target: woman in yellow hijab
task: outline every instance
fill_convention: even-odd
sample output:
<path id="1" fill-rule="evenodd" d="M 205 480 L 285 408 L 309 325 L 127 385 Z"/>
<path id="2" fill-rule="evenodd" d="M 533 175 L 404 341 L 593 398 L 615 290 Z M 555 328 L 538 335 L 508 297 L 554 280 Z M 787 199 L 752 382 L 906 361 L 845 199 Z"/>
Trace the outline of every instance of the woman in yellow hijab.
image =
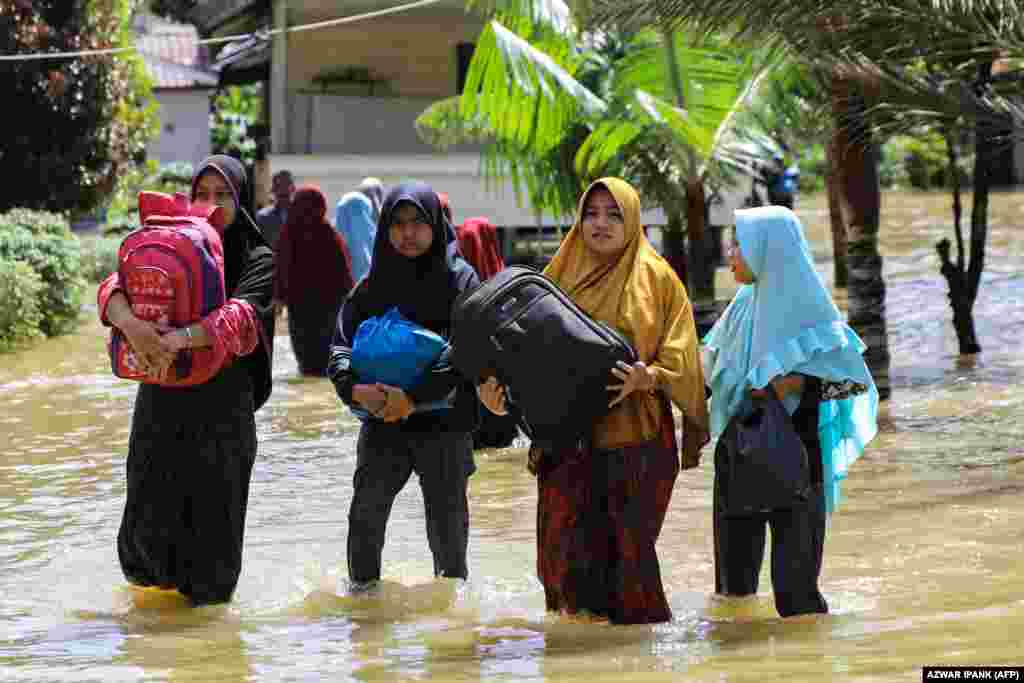
<path id="1" fill-rule="evenodd" d="M 547 609 L 572 613 L 584 611 L 623 624 L 664 622 L 672 617 L 663 589 L 655 546 L 681 464 L 670 400 L 683 415 L 681 465 L 684 470 L 699 464 L 700 450 L 709 440 L 709 423 L 694 319 L 686 291 L 669 264 L 657 254 L 642 232 L 639 195 L 628 183 L 614 177 L 595 181 L 581 198 L 576 223 L 545 271 L 586 313 L 623 333 L 636 349 L 640 362 L 613 369 L 610 383 L 612 410 L 594 426 L 591 442 L 567 453 L 531 453 L 531 467 L 538 476 L 538 574 L 545 588 Z M 492 380 L 481 387 L 481 398 L 494 412 L 504 412 L 503 392 Z"/>

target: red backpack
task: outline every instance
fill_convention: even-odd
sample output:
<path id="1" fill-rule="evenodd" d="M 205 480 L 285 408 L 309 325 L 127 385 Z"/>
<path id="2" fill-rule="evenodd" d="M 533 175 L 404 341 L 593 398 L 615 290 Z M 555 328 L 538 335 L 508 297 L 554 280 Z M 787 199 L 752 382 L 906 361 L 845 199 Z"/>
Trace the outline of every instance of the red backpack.
<path id="1" fill-rule="evenodd" d="M 125 237 L 119 249 L 119 280 L 136 317 L 170 329 L 196 323 L 226 302 L 223 244 L 217 228 L 223 228 L 224 217 L 222 208 L 203 205 L 192 205 L 186 195 L 178 193 L 173 196 L 161 193 L 144 191 L 139 193 L 139 208 L 141 227 Z M 133 350 L 122 333 L 113 327 L 108 345 L 113 373 L 118 377 L 170 387 L 188 386 L 204 383 L 216 375 L 226 361 L 226 354 L 213 347 L 180 351 L 166 378 L 159 381 L 148 376 L 138 368 Z"/>

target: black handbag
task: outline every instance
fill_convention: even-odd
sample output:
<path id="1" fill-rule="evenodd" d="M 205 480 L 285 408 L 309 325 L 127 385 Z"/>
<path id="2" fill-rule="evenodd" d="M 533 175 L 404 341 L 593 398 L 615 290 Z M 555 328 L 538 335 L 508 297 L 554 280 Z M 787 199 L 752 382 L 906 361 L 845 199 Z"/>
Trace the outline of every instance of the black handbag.
<path id="1" fill-rule="evenodd" d="M 770 388 L 766 398 L 753 400 L 751 409 L 732 418 L 718 442 L 715 455 L 721 512 L 726 516 L 750 516 L 777 510 L 789 509 L 809 499 L 810 481 L 808 453 L 786 409 Z"/>

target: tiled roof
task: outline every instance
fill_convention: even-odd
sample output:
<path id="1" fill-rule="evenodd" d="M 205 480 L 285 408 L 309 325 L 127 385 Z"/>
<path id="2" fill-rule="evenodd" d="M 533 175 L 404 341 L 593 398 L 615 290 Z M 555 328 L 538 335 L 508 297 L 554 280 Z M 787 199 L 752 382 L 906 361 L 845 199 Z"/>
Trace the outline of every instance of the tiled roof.
<path id="1" fill-rule="evenodd" d="M 208 66 L 208 51 L 198 43 L 199 36 L 195 26 L 174 23 L 154 17 L 148 16 L 137 24 L 136 46 L 154 80 L 154 88 L 159 89 L 215 88 L 218 81 L 217 73 Z"/>
<path id="2" fill-rule="evenodd" d="M 144 53 L 143 55 L 147 68 L 154 80 L 154 89 L 212 89 L 217 87 L 219 79 L 217 73 L 212 71 L 183 65 L 160 59 Z"/>

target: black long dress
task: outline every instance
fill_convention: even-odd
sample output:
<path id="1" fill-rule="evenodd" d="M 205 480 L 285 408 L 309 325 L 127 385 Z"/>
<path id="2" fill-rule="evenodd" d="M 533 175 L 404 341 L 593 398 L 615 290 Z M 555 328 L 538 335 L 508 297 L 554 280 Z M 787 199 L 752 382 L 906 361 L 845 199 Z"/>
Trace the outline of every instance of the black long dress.
<path id="1" fill-rule="evenodd" d="M 177 589 L 196 605 L 230 601 L 240 574 L 249 485 L 257 448 L 254 412 L 269 398 L 274 316 L 272 304 L 274 267 L 272 252 L 247 211 L 240 210 L 234 223 L 225 230 L 225 276 L 229 297 L 247 301 L 259 318 L 261 339 L 253 353 L 236 360 L 205 384 L 182 388 L 170 388 L 141 384 L 135 402 L 127 465 L 127 498 L 118 538 L 119 559 L 126 578 L 133 584 Z M 234 159 L 215 155 L 199 166 L 195 179 L 210 169 L 220 173 L 235 191 L 239 207 L 249 206 L 244 168 Z"/>

